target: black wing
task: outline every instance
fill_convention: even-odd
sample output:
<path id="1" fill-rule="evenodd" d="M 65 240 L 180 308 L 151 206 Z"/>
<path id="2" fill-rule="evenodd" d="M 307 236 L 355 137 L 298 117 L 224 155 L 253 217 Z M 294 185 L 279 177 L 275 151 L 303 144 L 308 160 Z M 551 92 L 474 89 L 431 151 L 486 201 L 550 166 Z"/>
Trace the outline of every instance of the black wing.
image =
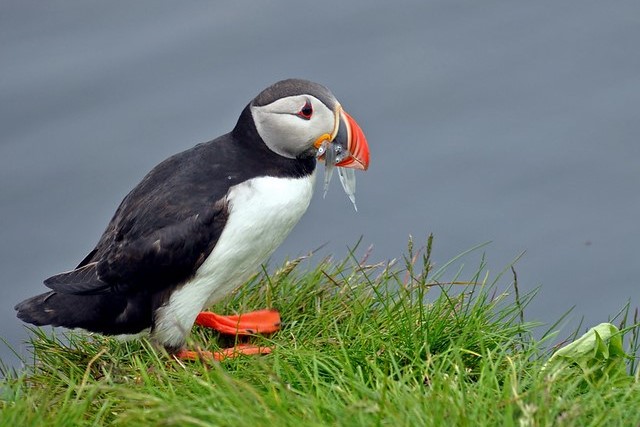
<path id="1" fill-rule="evenodd" d="M 83 260 L 75 270 L 50 277 L 44 282 L 46 286 L 60 293 L 81 294 L 93 294 L 109 292 L 127 292 L 145 288 L 158 290 L 169 285 L 177 284 L 189 278 L 206 258 L 216 244 L 228 217 L 226 195 L 230 187 L 238 182 L 240 177 L 232 174 L 233 154 L 224 150 L 212 159 L 210 143 L 202 144 L 168 159 L 156 167 L 124 199 L 94 250 Z M 223 162 L 214 162 L 215 158 L 221 156 Z"/>
<path id="2" fill-rule="evenodd" d="M 126 292 L 141 288 L 160 289 L 172 284 L 180 283 L 190 277 L 206 258 L 215 245 L 224 227 L 228 215 L 225 203 L 221 201 L 205 213 L 194 215 L 179 223 L 158 229 L 143 237 L 134 240 L 124 239 L 111 245 L 103 258 L 86 264 L 75 270 L 48 278 L 44 283 L 48 287 L 60 293 L 81 294 L 96 294 L 110 292 Z"/>

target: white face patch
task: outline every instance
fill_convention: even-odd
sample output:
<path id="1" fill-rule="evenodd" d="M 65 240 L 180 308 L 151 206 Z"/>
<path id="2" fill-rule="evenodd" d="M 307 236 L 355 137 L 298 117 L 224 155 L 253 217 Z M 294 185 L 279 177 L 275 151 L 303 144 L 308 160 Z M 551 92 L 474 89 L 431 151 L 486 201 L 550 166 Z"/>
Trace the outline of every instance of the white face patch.
<path id="1" fill-rule="evenodd" d="M 258 132 L 264 142 L 271 150 L 280 155 L 289 158 L 294 158 L 313 147 L 315 141 L 324 134 L 332 134 L 334 127 L 335 115 L 323 102 L 310 95 L 298 95 L 279 99 L 267 105 L 261 106 L 251 106 L 251 112 Z M 298 115 L 307 103 L 311 103 L 312 111 L 311 117 L 307 119 Z"/>

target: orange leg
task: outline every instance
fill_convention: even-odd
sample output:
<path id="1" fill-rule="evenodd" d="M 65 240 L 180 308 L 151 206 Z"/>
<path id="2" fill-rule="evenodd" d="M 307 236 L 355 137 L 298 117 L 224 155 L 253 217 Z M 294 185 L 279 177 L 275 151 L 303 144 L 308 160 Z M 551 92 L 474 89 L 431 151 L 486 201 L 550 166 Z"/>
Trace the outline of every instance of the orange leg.
<path id="1" fill-rule="evenodd" d="M 261 310 L 238 315 L 224 316 L 209 312 L 200 312 L 194 324 L 213 329 L 223 334 L 240 335 L 253 335 L 259 333 L 265 334 L 272 333 L 278 330 L 281 322 L 279 312 L 274 310 Z M 227 358 L 232 358 L 241 355 L 251 355 L 268 354 L 273 350 L 269 347 L 260 347 L 249 344 L 237 344 L 235 347 L 224 349 L 218 352 L 202 351 L 199 350 L 195 351 L 183 349 L 174 355 L 176 358 L 184 360 L 196 360 L 200 359 L 221 361 Z"/>
<path id="2" fill-rule="evenodd" d="M 259 333 L 265 334 L 272 333 L 278 330 L 281 323 L 280 316 L 277 310 L 260 310 L 252 312 L 238 315 L 224 316 L 209 312 L 201 312 L 196 319 L 195 324 L 216 330 L 223 334 L 240 335 L 251 335 Z"/>
<path id="3" fill-rule="evenodd" d="M 212 360 L 221 361 L 227 358 L 232 358 L 241 355 L 251 355 L 268 354 L 271 352 L 271 348 L 267 347 L 260 347 L 249 344 L 238 344 L 236 347 L 225 349 L 218 352 L 188 350 L 184 349 L 175 354 L 175 357 L 182 360 L 197 360 L 201 359 L 206 360 Z"/>

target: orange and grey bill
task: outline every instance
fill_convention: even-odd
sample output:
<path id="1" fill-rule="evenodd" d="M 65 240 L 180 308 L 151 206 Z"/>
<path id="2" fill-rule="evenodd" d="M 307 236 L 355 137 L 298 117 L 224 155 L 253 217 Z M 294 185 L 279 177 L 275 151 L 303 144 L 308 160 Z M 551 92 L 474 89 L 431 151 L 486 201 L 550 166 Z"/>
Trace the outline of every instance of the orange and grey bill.
<path id="1" fill-rule="evenodd" d="M 338 105 L 334 111 L 335 117 L 335 125 L 332 134 L 326 133 L 317 138 L 313 146 L 319 149 L 326 142 L 339 145 L 342 149 L 347 151 L 348 155 L 341 161 L 334 165 L 345 168 L 352 168 L 362 170 L 367 170 L 369 165 L 369 149 L 367 140 L 362 130 L 355 120 Z M 318 158 L 324 159 L 324 154 Z"/>
<path id="2" fill-rule="evenodd" d="M 341 109 L 341 121 L 346 125 L 348 133 L 347 141 L 349 154 L 351 155 L 342 161 L 336 164 L 336 166 L 348 168 L 353 168 L 361 170 L 367 170 L 369 165 L 369 149 L 367 141 L 363 131 L 354 119 L 345 111 Z"/>

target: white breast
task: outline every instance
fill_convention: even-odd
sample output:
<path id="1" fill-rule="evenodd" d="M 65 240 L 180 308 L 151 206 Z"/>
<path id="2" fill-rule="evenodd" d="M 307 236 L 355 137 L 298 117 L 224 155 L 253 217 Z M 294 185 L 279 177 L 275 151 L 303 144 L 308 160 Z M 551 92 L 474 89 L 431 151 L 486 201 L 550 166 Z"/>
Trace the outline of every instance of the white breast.
<path id="1" fill-rule="evenodd" d="M 158 310 L 152 338 L 164 345 L 176 347 L 182 346 L 199 312 L 205 307 L 221 299 L 246 281 L 283 241 L 307 209 L 311 199 L 316 172 L 310 176 L 299 178 L 283 178 L 263 177 L 255 178 L 232 187 L 227 196 L 229 204 L 229 216 L 224 229 L 214 249 L 197 271 L 194 277 L 171 295 L 170 300 Z"/>

